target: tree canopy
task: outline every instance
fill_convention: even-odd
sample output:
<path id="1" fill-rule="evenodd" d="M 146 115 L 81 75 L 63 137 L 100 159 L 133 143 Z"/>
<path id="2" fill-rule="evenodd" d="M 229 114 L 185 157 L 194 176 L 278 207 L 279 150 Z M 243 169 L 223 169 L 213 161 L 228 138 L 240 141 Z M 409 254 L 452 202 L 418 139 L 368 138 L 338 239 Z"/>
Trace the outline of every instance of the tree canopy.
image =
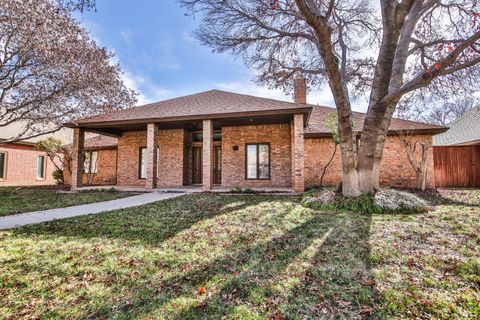
<path id="1" fill-rule="evenodd" d="M 98 46 L 88 33 L 72 16 L 71 10 L 86 10 L 93 7 L 93 1 L 3 0 L 0 4 L 0 128 L 15 122 L 22 124 L 22 130 L 12 140 L 27 138 L 58 129 L 65 122 L 110 111 L 129 107 L 136 102 L 134 92 L 126 87 L 121 78 L 120 66 L 112 60 L 113 54 L 106 49 Z"/>

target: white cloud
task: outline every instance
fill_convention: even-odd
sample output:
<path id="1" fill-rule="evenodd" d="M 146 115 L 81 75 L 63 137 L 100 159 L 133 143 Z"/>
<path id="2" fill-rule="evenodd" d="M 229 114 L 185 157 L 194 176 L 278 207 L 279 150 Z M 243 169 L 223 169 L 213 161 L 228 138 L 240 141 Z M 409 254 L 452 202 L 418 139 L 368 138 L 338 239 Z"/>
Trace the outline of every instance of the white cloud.
<path id="1" fill-rule="evenodd" d="M 137 98 L 137 105 L 142 105 L 163 100 L 170 98 L 175 94 L 172 91 L 159 86 L 155 84 L 141 75 L 135 74 L 128 72 L 124 72 L 122 75 L 122 79 L 127 87 L 134 90 L 138 93 Z"/>
<path id="2" fill-rule="evenodd" d="M 125 43 L 129 45 L 131 45 L 132 44 L 133 34 L 132 30 L 128 29 L 125 29 L 120 31 L 120 35 Z"/>
<path id="3" fill-rule="evenodd" d="M 194 38 L 191 32 L 185 30 L 181 32 L 181 39 L 186 42 L 193 44 L 198 44 L 198 43 L 197 39 Z"/>
<path id="4" fill-rule="evenodd" d="M 160 51 L 156 65 L 158 67 L 167 69 L 178 70 L 182 68 L 182 64 L 181 63 L 176 56 L 174 52 L 175 45 L 175 41 L 174 41 L 167 36 L 160 41 L 157 45 L 158 50 Z"/>

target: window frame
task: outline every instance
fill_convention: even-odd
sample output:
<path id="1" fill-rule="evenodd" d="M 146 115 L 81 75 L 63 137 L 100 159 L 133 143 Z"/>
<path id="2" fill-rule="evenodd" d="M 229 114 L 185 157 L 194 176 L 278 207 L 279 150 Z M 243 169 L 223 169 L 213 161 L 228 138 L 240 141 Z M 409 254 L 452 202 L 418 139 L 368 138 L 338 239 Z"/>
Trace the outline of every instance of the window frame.
<path id="1" fill-rule="evenodd" d="M 97 174 L 98 172 L 98 158 L 99 154 L 98 150 L 89 150 L 84 152 L 84 160 L 83 173 L 86 174 Z M 93 153 L 96 153 L 95 164 L 95 170 L 96 171 L 92 172 L 92 167 Z M 85 165 L 85 161 L 87 158 L 86 154 L 89 154 L 89 159 L 88 168 L 88 172 L 86 169 Z"/>
<path id="2" fill-rule="evenodd" d="M 138 179 L 141 180 L 145 180 L 148 178 L 147 173 L 147 168 L 145 168 L 145 173 L 146 177 L 142 178 L 141 176 L 142 168 L 142 150 L 145 149 L 149 150 L 148 149 L 147 147 L 139 147 L 139 154 L 138 161 L 139 159 L 138 166 Z M 161 146 L 157 145 L 157 179 L 158 179 L 160 167 L 159 165 L 160 151 L 160 147 Z M 147 163 L 145 163 L 145 166 L 147 166 Z"/>
<path id="3" fill-rule="evenodd" d="M 259 143 L 246 143 L 245 146 L 245 180 L 271 180 L 271 146 L 269 142 L 261 142 Z M 268 177 L 266 178 L 260 178 L 260 173 L 259 148 L 260 147 L 258 146 L 265 145 L 268 147 Z M 253 145 L 253 146 L 256 146 L 256 161 L 257 173 L 256 178 L 249 178 L 248 175 L 248 147 Z"/>
<path id="4" fill-rule="evenodd" d="M 3 162 L 3 168 L 1 168 L 1 171 L 3 175 L 4 176 L 0 177 L 0 181 L 6 180 L 7 178 L 7 166 L 8 152 L 4 151 L 0 151 L 0 154 L 3 154 L 4 159 Z"/>
<path id="5" fill-rule="evenodd" d="M 145 177 L 142 177 L 142 150 L 145 149 L 148 153 L 148 148 L 146 147 L 139 147 L 138 166 L 138 179 L 141 180 L 146 180 L 147 178 L 147 163 L 145 163 Z"/>
<path id="6" fill-rule="evenodd" d="M 36 180 L 45 180 L 46 178 L 46 155 L 45 155 L 39 154 L 41 155 L 37 155 L 36 160 Z M 38 172 L 39 174 L 39 159 L 42 158 L 43 158 L 43 168 L 42 170 L 43 176 L 39 177 Z"/>

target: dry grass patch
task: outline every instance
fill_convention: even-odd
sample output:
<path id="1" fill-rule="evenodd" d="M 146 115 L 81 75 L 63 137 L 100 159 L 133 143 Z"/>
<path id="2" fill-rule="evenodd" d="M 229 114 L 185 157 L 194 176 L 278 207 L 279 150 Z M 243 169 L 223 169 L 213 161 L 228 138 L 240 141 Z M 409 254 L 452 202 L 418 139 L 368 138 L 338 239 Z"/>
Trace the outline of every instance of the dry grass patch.
<path id="1" fill-rule="evenodd" d="M 478 318 L 479 207 L 469 203 L 461 203 L 442 195 L 427 194 L 437 207 L 437 211 L 416 215 L 366 215 L 343 212 L 324 212 L 302 207 L 298 198 L 254 195 L 250 196 L 191 195 L 138 207 L 96 215 L 51 222 L 0 233 L 0 318 L 13 319 L 25 318 L 64 319 L 92 318 L 141 319 L 296 319 L 341 318 L 349 319 L 384 318 Z"/>

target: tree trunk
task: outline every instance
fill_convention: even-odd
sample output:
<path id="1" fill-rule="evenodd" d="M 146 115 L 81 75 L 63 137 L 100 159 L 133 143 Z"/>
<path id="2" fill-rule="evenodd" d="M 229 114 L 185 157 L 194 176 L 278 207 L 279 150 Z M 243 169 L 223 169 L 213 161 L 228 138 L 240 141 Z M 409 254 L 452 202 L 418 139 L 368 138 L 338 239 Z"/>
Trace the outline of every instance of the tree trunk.
<path id="1" fill-rule="evenodd" d="M 334 150 L 330 159 L 324 167 L 320 180 L 320 185 L 322 188 L 323 184 L 323 180 L 326 173 L 326 171 L 329 165 L 330 165 L 334 158 L 337 151 L 338 145 L 339 144 L 335 143 Z"/>
<path id="2" fill-rule="evenodd" d="M 342 180 L 342 195 L 345 197 L 357 197 L 361 195 L 361 193 L 359 187 L 359 176 L 357 171 L 354 167 L 353 169 L 347 171 L 343 171 Z"/>

